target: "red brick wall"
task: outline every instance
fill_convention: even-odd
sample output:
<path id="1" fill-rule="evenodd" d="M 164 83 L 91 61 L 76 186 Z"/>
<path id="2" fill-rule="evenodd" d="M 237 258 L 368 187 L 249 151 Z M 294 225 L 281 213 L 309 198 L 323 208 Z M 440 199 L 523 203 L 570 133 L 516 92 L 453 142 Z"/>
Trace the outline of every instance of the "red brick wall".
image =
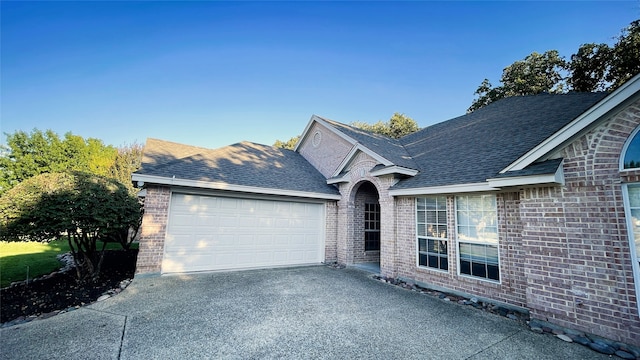
<path id="1" fill-rule="evenodd" d="M 527 305 L 531 311 L 532 317 L 640 346 L 640 319 L 638 315 L 631 258 L 623 203 L 621 182 L 637 180 L 638 171 L 630 172 L 622 176 L 619 170 L 619 161 L 623 146 L 631 133 L 640 123 L 640 103 L 636 102 L 621 113 L 609 119 L 563 148 L 558 154 L 564 159 L 565 186 L 522 190 L 521 196 L 521 213 L 523 225 L 523 240 L 526 253 L 524 268 L 527 279 Z"/>
<path id="2" fill-rule="evenodd" d="M 315 123 L 309 131 L 309 135 L 299 147 L 298 152 L 323 175 L 327 178 L 331 177 L 337 168 L 353 146 L 347 141 L 323 126 Z M 320 142 L 315 146 L 313 142 L 314 136 L 316 132 L 320 132 Z"/>
<path id="3" fill-rule="evenodd" d="M 519 193 L 496 193 L 498 217 L 500 264 L 500 283 L 491 282 L 458 275 L 457 252 L 455 222 L 455 196 L 447 196 L 448 236 L 449 243 L 448 248 L 449 268 L 447 272 L 417 266 L 417 256 L 415 220 L 416 213 L 415 204 L 415 198 L 411 197 L 398 198 L 396 202 L 397 224 L 397 268 L 398 276 L 457 291 L 471 295 L 479 296 L 522 307 L 526 306 L 526 282 L 523 269 L 523 259 L 525 255 L 522 247 L 521 230 L 521 223 L 519 213 Z"/>
<path id="4" fill-rule="evenodd" d="M 326 211 L 326 218 L 325 241 L 325 262 L 335 262 L 338 260 L 337 251 L 337 225 L 338 207 L 337 202 L 327 202 L 325 207 Z"/>
<path id="5" fill-rule="evenodd" d="M 143 218 L 139 243 L 139 251 L 137 261 L 136 274 L 153 273 L 160 273 L 163 255 L 164 241 L 166 232 L 169 208 L 169 202 L 171 193 L 169 188 L 160 186 L 148 185 Z"/>

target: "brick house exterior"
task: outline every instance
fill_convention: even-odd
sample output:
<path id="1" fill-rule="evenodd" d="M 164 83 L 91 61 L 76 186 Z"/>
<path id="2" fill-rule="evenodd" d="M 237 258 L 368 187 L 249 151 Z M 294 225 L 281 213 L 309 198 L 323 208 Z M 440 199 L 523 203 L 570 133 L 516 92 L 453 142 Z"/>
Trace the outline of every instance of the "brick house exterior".
<path id="1" fill-rule="evenodd" d="M 254 196 L 272 200 L 311 201 L 323 203 L 323 261 L 349 265 L 367 262 L 379 263 L 381 276 L 398 278 L 424 286 L 462 294 L 528 311 L 531 317 L 640 347 L 639 285 L 640 215 L 640 179 L 640 74 L 612 93 L 523 96 L 501 100 L 475 112 L 437 124 L 397 140 L 370 133 L 313 115 L 293 152 L 258 149 L 264 164 L 279 164 L 268 173 L 254 173 L 266 165 L 247 169 L 246 163 L 235 164 L 242 172 L 220 167 L 221 176 L 186 178 L 186 170 L 174 167 L 170 172 L 164 164 L 189 163 L 189 174 L 200 174 L 230 155 L 181 145 L 161 143 L 165 152 L 145 149 L 146 160 L 134 180 L 143 182 L 147 190 L 137 273 L 163 273 L 162 263 L 171 220 L 171 194 L 193 188 L 223 196 Z M 264 185 L 264 177 L 277 176 L 285 169 L 294 169 L 287 177 L 301 184 L 289 185 L 285 180 Z M 623 165 L 630 153 L 637 158 L 637 165 Z M 242 183 L 227 174 L 243 174 Z M 300 171 L 298 167 L 309 165 L 311 170 Z"/>

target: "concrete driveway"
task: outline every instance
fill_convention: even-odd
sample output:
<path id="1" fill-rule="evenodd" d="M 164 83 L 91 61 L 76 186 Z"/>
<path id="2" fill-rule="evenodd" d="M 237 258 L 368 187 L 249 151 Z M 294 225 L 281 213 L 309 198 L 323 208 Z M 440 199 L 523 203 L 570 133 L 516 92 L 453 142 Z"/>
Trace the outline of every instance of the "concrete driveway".
<path id="1" fill-rule="evenodd" d="M 379 282 L 362 270 L 315 266 L 308 267 L 145 278 L 138 278 L 122 293 L 110 299 L 61 315 L 0 330 L 0 351 L 2 359 L 211 359 L 215 358 L 246 359 L 280 358 L 389 359 L 601 359 L 610 358 L 577 344 L 564 342 L 552 336 L 535 333 L 516 321 Z"/>

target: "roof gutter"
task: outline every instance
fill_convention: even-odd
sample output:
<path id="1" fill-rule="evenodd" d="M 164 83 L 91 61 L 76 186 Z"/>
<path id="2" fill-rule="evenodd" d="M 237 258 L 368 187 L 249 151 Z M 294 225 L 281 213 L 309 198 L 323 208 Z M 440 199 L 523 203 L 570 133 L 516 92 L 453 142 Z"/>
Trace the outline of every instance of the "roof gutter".
<path id="1" fill-rule="evenodd" d="M 497 191 L 501 188 L 491 187 L 489 183 L 484 182 L 482 183 L 461 184 L 440 186 L 416 188 L 390 190 L 388 195 L 395 196 L 424 195 L 444 194 L 451 193 L 465 193 L 476 192 Z"/>
<path id="2" fill-rule="evenodd" d="M 562 166 L 559 166 L 555 173 L 551 174 L 546 174 L 522 176 L 492 178 L 487 180 L 490 186 L 502 188 L 507 187 L 519 186 L 552 184 L 557 185 L 564 185 L 564 175 Z"/>
<path id="3" fill-rule="evenodd" d="M 329 200 L 340 200 L 342 196 L 335 194 L 326 194 L 315 192 L 311 192 L 266 188 L 250 186 L 238 185 L 221 182 L 217 182 L 183 179 L 174 177 L 170 178 L 152 175 L 139 174 L 133 173 L 132 180 L 139 183 L 148 183 L 164 185 L 189 187 L 205 189 L 231 191 L 256 194 L 274 195 Z"/>

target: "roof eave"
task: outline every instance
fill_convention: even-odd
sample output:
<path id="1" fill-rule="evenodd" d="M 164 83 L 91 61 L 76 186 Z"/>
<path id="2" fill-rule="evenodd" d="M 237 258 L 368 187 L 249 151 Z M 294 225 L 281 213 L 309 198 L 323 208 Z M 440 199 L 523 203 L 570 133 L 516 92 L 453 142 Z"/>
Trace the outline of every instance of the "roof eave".
<path id="1" fill-rule="evenodd" d="M 338 167 L 333 173 L 332 177 L 335 177 L 342 173 L 359 151 L 364 153 L 371 157 L 379 163 L 385 166 L 390 166 L 394 165 L 392 162 L 385 158 L 358 142 L 356 142 L 349 152 L 344 158 Z"/>
<path id="2" fill-rule="evenodd" d="M 162 185 L 179 186 L 215 190 L 219 190 L 258 194 L 285 196 L 330 200 L 340 200 L 342 196 L 335 194 L 327 194 L 315 192 L 311 192 L 258 187 L 232 184 L 221 182 L 204 181 L 198 180 L 182 179 L 174 177 L 170 178 L 160 176 L 134 173 L 131 180 L 138 182 L 157 184 Z"/>
<path id="3" fill-rule="evenodd" d="M 378 170 L 372 171 L 369 175 L 373 176 L 394 175 L 392 174 L 404 175 L 412 177 L 417 175 L 420 172 L 417 170 L 408 168 L 400 166 L 393 165 Z"/>
<path id="4" fill-rule="evenodd" d="M 500 188 L 519 186 L 546 185 L 552 184 L 555 185 L 565 185 L 563 167 L 559 166 L 555 172 L 551 174 L 542 174 L 523 176 L 505 177 L 493 178 L 487 179 L 488 184 L 493 187 Z"/>
<path id="5" fill-rule="evenodd" d="M 490 186 L 487 182 L 477 183 L 459 184 L 439 186 L 402 189 L 393 189 L 389 191 L 389 195 L 394 196 L 428 195 L 439 194 L 466 193 L 477 192 L 497 191 L 501 189 Z"/>

